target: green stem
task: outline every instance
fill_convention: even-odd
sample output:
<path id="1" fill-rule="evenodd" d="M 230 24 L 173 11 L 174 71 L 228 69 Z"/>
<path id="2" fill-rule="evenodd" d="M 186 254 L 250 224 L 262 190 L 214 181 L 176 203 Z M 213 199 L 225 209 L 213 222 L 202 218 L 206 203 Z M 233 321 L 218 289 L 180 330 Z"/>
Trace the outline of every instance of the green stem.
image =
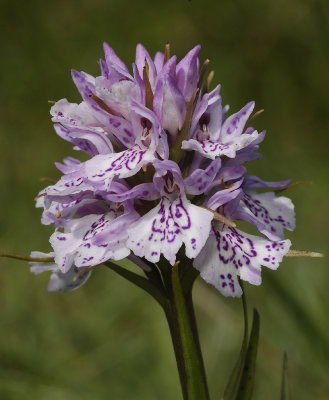
<path id="1" fill-rule="evenodd" d="M 166 314 L 174 348 L 182 389 L 184 400 L 209 400 L 209 395 L 207 386 L 205 373 L 197 331 L 192 303 L 191 290 L 188 294 L 183 292 L 182 281 L 179 271 L 178 263 L 171 269 L 170 308 Z"/>
<path id="2" fill-rule="evenodd" d="M 188 259 L 184 258 L 184 264 L 179 271 L 178 263 L 173 267 L 166 262 L 160 262 L 157 266 L 153 266 L 149 271 L 144 271 L 148 279 L 108 261 L 103 263 L 109 268 L 149 293 L 157 300 L 164 310 L 168 323 L 173 344 L 180 380 L 184 400 L 209 400 L 209 395 L 206 380 L 205 372 L 194 312 L 192 298 L 192 286 L 199 273 L 189 264 Z"/>

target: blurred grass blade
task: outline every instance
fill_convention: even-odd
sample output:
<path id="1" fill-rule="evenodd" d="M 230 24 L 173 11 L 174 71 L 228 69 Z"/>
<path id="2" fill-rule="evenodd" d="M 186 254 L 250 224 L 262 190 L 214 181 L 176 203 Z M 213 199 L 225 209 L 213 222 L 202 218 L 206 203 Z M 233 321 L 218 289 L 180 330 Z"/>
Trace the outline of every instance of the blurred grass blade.
<path id="1" fill-rule="evenodd" d="M 242 281 L 239 281 L 243 291 L 242 298 L 243 311 L 244 317 L 244 335 L 239 357 L 233 369 L 221 399 L 224 400 L 231 400 L 235 399 L 236 393 L 238 388 L 242 373 L 248 344 L 248 317 L 246 300 L 245 293 L 243 286 Z"/>
<path id="2" fill-rule="evenodd" d="M 288 353 L 284 352 L 283 357 L 282 375 L 281 390 L 281 400 L 287 400 L 289 399 L 289 395 L 288 376 L 288 359 L 287 354 Z"/>
<path id="3" fill-rule="evenodd" d="M 252 397 L 254 383 L 255 377 L 255 372 L 257 352 L 258 347 L 259 335 L 260 322 L 258 310 L 254 309 L 252 329 L 251 332 L 247 351 L 242 375 L 239 386 L 237 395 L 235 400 L 250 400 Z"/>

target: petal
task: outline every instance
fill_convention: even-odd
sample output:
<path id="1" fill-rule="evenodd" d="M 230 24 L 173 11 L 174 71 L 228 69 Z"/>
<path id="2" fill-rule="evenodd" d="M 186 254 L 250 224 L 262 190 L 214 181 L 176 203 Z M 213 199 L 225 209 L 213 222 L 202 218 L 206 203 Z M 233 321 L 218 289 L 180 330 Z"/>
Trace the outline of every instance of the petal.
<path id="1" fill-rule="evenodd" d="M 250 102 L 236 113 L 228 117 L 225 121 L 222 127 L 220 136 L 223 143 L 230 143 L 232 139 L 237 137 L 241 135 L 248 119 L 250 115 L 254 108 L 255 102 Z"/>
<path id="2" fill-rule="evenodd" d="M 145 66 L 145 60 L 147 61 L 149 68 L 149 80 L 152 88 L 153 90 L 155 86 L 156 74 L 156 69 L 153 61 L 150 56 L 148 52 L 142 44 L 138 43 L 136 47 L 136 58 L 135 62 L 137 66 L 140 76 L 143 77 L 143 69 Z"/>
<path id="3" fill-rule="evenodd" d="M 156 52 L 154 59 L 154 63 L 157 73 L 158 74 L 159 74 L 163 67 L 164 59 L 164 53 L 162 52 Z"/>
<path id="4" fill-rule="evenodd" d="M 95 78 L 91 75 L 81 71 L 82 72 L 80 72 L 73 69 L 71 70 L 72 78 L 84 101 L 85 100 L 88 104 L 90 101 L 90 95 L 95 94 Z"/>
<path id="5" fill-rule="evenodd" d="M 163 66 L 160 72 L 159 71 L 156 79 L 155 88 L 157 85 L 159 80 L 162 80 L 164 76 L 169 74 L 169 75 L 175 79 L 176 77 L 176 64 L 177 58 L 175 55 L 170 58 L 167 61 Z"/>
<path id="6" fill-rule="evenodd" d="M 126 236 L 122 230 L 114 241 L 98 241 L 96 245 L 97 238 L 110 229 L 112 223 L 116 218 L 115 210 L 111 210 L 102 215 L 90 215 L 77 219 L 72 220 L 67 226 L 66 232 L 62 233 L 57 231 L 51 236 L 50 241 L 55 253 L 55 262 L 63 273 L 67 272 L 74 263 L 78 267 L 83 267 L 96 265 L 101 263 L 110 258 L 117 260 L 124 258 L 129 254 L 129 249 L 125 246 Z"/>
<path id="7" fill-rule="evenodd" d="M 145 85 L 143 80 L 139 73 L 138 69 L 135 63 L 132 64 L 134 78 L 139 88 L 140 94 L 139 99 L 137 96 L 136 100 L 137 102 L 142 104 L 145 105 L 146 93 Z"/>
<path id="8" fill-rule="evenodd" d="M 261 266 L 265 266 L 273 269 L 277 269 L 283 257 L 289 250 L 291 243 L 289 240 L 274 242 L 255 236 L 247 234 L 234 228 L 217 225 L 213 230 L 213 235 L 208 239 L 209 243 L 204 247 L 195 261 L 194 266 L 200 271 L 201 275 L 207 282 L 212 284 L 226 296 L 240 296 L 242 293 L 241 289 L 237 284 L 236 275 L 240 276 L 243 280 L 256 285 L 261 284 Z"/>
<path id="9" fill-rule="evenodd" d="M 121 114 L 127 120 L 129 116 L 129 111 L 130 99 L 140 100 L 140 91 L 139 87 L 135 81 L 131 79 L 120 78 L 112 82 L 101 76 L 96 78 L 95 83 L 95 87 L 96 95 L 112 110 L 117 114 Z"/>
<path id="10" fill-rule="evenodd" d="M 208 239 L 204 247 L 194 261 L 193 266 L 200 271 L 200 276 L 208 283 L 212 285 L 226 297 L 240 297 L 243 293 L 237 278 L 237 271 L 233 263 L 224 263 L 220 260 L 217 246 L 218 242 L 215 234 L 211 234 Z"/>
<path id="11" fill-rule="evenodd" d="M 73 266 L 67 273 L 63 273 L 59 271 L 55 272 L 51 274 L 48 286 L 48 291 L 51 292 L 58 291 L 63 289 L 66 293 L 74 290 L 80 287 L 87 281 L 91 274 L 91 271 L 86 271 L 78 275 L 76 279 L 75 278 L 79 270 L 76 266 Z"/>
<path id="12" fill-rule="evenodd" d="M 37 275 L 45 271 L 53 271 L 58 269 L 57 265 L 53 262 L 40 262 L 30 261 L 29 263 L 31 272 Z M 43 258 L 54 257 L 54 252 L 46 253 L 38 251 L 32 251 L 30 255 L 30 257 L 37 258 Z"/>
<path id="13" fill-rule="evenodd" d="M 168 160 L 169 156 L 169 149 L 168 140 L 168 136 L 164 130 L 161 130 L 160 135 L 159 143 L 156 150 L 157 154 L 164 160 Z"/>
<path id="14" fill-rule="evenodd" d="M 112 181 L 114 177 L 125 178 L 135 175 L 142 167 L 144 165 L 154 160 L 154 153 L 148 149 L 142 149 L 140 146 L 137 145 L 122 152 L 108 155 L 107 156 L 101 155 L 96 156 L 89 160 L 85 164 L 86 170 L 86 174 L 88 181 L 99 184 L 100 188 L 109 189 Z"/>
<path id="15" fill-rule="evenodd" d="M 209 140 L 198 141 L 198 140 L 192 139 L 182 142 L 182 149 L 187 150 L 193 150 L 198 152 L 204 156 L 204 157 L 209 158 L 213 160 L 217 157 L 226 155 L 228 157 L 235 157 L 235 147 L 227 144 L 223 144 Z"/>
<path id="16" fill-rule="evenodd" d="M 185 55 L 185 56 L 178 64 L 176 70 L 177 81 L 177 85 L 184 97 L 187 102 L 190 100 L 197 87 L 198 79 L 199 65 L 198 58 L 198 54 L 202 46 L 197 45 Z"/>
<path id="17" fill-rule="evenodd" d="M 211 221 L 213 217 L 209 211 L 193 205 L 187 200 L 185 196 L 179 196 L 175 201 L 170 201 L 167 197 L 163 196 L 159 205 L 142 217 L 128 229 L 128 237 L 127 245 L 137 256 L 144 257 L 151 262 L 158 262 L 161 254 L 173 265 L 175 262 L 177 253 L 183 243 L 185 244 L 187 257 L 192 258 L 198 254 L 203 246 L 209 234 Z"/>
<path id="18" fill-rule="evenodd" d="M 76 289 L 84 284 L 91 274 L 90 270 L 81 274 L 75 279 L 74 279 L 76 275 L 79 271 L 77 267 L 73 266 L 67 273 L 62 273 L 56 263 L 34 262 L 29 262 L 30 266 L 30 271 L 35 274 L 39 274 L 46 271 L 52 271 L 49 282 L 48 287 L 49 292 L 57 291 L 62 289 L 66 292 Z M 53 257 L 55 253 L 44 253 L 35 251 L 31 253 L 31 257 Z"/>
<path id="19" fill-rule="evenodd" d="M 136 143 L 142 146 L 155 150 L 159 143 L 160 135 L 162 130 L 161 125 L 155 113 L 139 103 L 131 100 L 130 109 L 130 117 L 133 129 L 134 134 L 136 138 Z"/>
<path id="20" fill-rule="evenodd" d="M 201 140 L 205 139 L 209 139 L 213 141 L 217 142 L 219 138 L 222 121 L 222 104 L 221 97 L 219 93 L 220 89 L 220 85 L 218 85 L 212 92 L 204 94 L 201 100 L 197 105 L 193 113 L 189 136 L 187 137 Z"/>
<path id="21" fill-rule="evenodd" d="M 129 72 L 128 69 L 123 61 L 119 58 L 111 47 L 105 42 L 104 41 L 103 47 L 104 49 L 105 59 L 108 65 L 109 64 L 115 64 L 121 68 L 123 70 L 127 72 Z"/>
<path id="22" fill-rule="evenodd" d="M 98 246 L 105 247 L 107 246 L 107 250 L 112 251 L 112 247 L 111 243 L 117 244 L 121 241 L 121 244 L 125 244 L 127 237 L 127 228 L 138 219 L 140 218 L 140 215 L 135 211 L 133 207 L 127 207 L 126 212 L 118 216 L 105 226 L 106 225 L 102 225 L 101 229 L 92 239 L 92 243 Z M 114 258 L 113 256 L 109 258 Z"/>
<path id="23" fill-rule="evenodd" d="M 56 196 L 60 197 L 65 196 L 77 194 L 88 191 L 91 191 L 95 188 L 86 182 L 85 163 L 80 163 L 74 171 L 66 174 L 62 176 L 60 180 L 55 184 L 47 187 L 43 192 L 47 194 L 47 197 Z M 103 156 L 94 156 L 97 157 L 105 157 Z M 52 199 L 55 200 L 55 198 Z"/>
<path id="24" fill-rule="evenodd" d="M 291 182 L 291 179 L 289 179 L 281 181 L 265 181 L 254 175 L 246 175 L 244 181 L 244 186 L 246 189 L 253 188 L 257 188 L 268 187 L 272 188 L 283 187 L 287 185 Z"/>
<path id="25" fill-rule="evenodd" d="M 240 187 L 243 181 L 243 179 L 241 179 L 233 184 L 231 187 L 217 191 L 214 195 L 209 198 L 209 199 L 206 203 L 207 207 L 215 211 L 220 207 L 230 202 L 236 198 L 243 193 Z"/>
<path id="26" fill-rule="evenodd" d="M 201 169 L 197 169 L 192 172 L 189 177 L 184 180 L 184 182 L 186 193 L 194 195 L 198 195 L 205 192 L 209 187 L 212 183 L 216 176 L 221 166 L 221 162 L 220 158 L 218 158 L 210 163 L 210 164 L 205 170 Z"/>
<path id="27" fill-rule="evenodd" d="M 159 198 L 159 193 L 156 189 L 153 183 L 144 183 L 139 185 L 134 186 L 132 189 L 119 193 L 110 194 L 106 196 L 107 199 L 114 202 L 121 202 L 125 201 L 129 199 L 141 199 L 150 201 Z"/>
<path id="28" fill-rule="evenodd" d="M 167 195 L 166 189 L 164 189 L 165 185 L 165 181 L 164 177 L 165 177 L 169 171 L 172 175 L 173 180 L 172 185 L 173 186 L 177 185 L 179 189 L 179 193 L 184 193 L 184 182 L 182 177 L 180 168 L 177 163 L 171 160 L 154 160 L 153 165 L 156 171 L 153 178 L 153 182 L 156 189 L 161 193 Z"/>
<path id="29" fill-rule="evenodd" d="M 76 199 L 69 203 L 63 203 L 52 201 L 50 205 L 46 207 L 42 215 L 41 221 L 44 225 L 48 225 L 54 223 L 56 227 L 64 227 L 68 221 L 72 219 L 76 215 L 81 217 L 90 214 L 102 214 L 107 211 L 107 207 L 103 201 L 92 198 L 87 198 L 83 199 Z M 38 206 L 41 207 L 40 203 Z"/>
<path id="30" fill-rule="evenodd" d="M 232 145 L 233 143 L 237 152 L 238 151 L 251 145 L 255 142 L 258 142 L 258 136 L 260 135 L 255 129 L 253 132 L 249 133 L 245 133 L 235 138 L 231 141 Z"/>
<path id="31" fill-rule="evenodd" d="M 256 225 L 259 231 L 268 237 L 269 239 L 276 240 L 280 239 L 284 237 L 284 228 L 292 231 L 295 227 L 295 219 L 294 206 L 292 202 L 289 198 L 282 196 L 276 197 L 274 192 L 261 193 L 259 194 L 255 192 L 248 192 L 244 194 L 241 203 L 242 213 L 238 212 L 241 218 Z"/>
<path id="32" fill-rule="evenodd" d="M 113 152 L 113 147 L 111 142 L 106 133 L 102 128 L 90 127 L 73 127 L 68 129 L 63 126 L 59 124 L 55 124 L 54 127 L 57 134 L 64 139 L 74 144 L 80 150 L 84 151 L 88 154 L 92 156 L 99 154 L 107 154 Z"/>
<path id="33" fill-rule="evenodd" d="M 102 125 L 122 143 L 126 148 L 132 147 L 135 143 L 135 138 L 131 123 L 122 117 L 118 116 L 112 115 L 100 109 L 97 113 L 97 117 Z"/>
<path id="34" fill-rule="evenodd" d="M 52 116 L 52 121 L 59 123 L 65 126 L 95 126 L 99 125 L 98 121 L 93 114 L 93 110 L 87 102 L 83 101 L 79 104 L 73 103 L 68 102 L 67 99 L 61 99 L 54 104 L 51 108 L 50 113 Z"/>
<path id="35" fill-rule="evenodd" d="M 162 127 L 170 133 L 168 134 L 175 136 L 182 127 L 185 119 L 186 109 L 186 103 L 183 96 L 177 87 L 173 77 L 167 74 L 163 76 L 163 78 L 157 81 L 153 102 L 154 110 L 158 117 L 162 122 Z"/>
<path id="36" fill-rule="evenodd" d="M 65 157 L 63 160 L 63 164 L 58 162 L 55 162 L 55 165 L 57 169 L 58 169 L 65 174 L 78 170 L 80 167 L 81 162 L 79 160 L 72 157 Z"/>

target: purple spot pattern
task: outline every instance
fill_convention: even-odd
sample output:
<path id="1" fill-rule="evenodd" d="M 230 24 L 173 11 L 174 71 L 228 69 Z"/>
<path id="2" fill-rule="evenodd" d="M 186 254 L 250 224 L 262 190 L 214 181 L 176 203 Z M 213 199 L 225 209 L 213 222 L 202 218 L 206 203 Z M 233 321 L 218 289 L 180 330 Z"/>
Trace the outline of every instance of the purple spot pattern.
<path id="1" fill-rule="evenodd" d="M 283 236 L 283 228 L 290 230 L 295 229 L 291 222 L 286 219 L 284 219 L 275 203 L 276 198 L 273 199 L 273 206 L 270 212 L 258 198 L 253 198 L 250 194 L 245 193 L 242 201 L 247 208 L 255 215 L 255 217 L 266 225 L 271 233 L 276 234 L 280 237 Z"/>
<path id="2" fill-rule="evenodd" d="M 224 151 L 230 148 L 230 146 L 226 144 L 223 144 L 209 140 L 205 141 L 199 141 L 200 144 L 203 152 L 206 154 L 215 153 L 215 155 L 219 155 Z"/>
<path id="3" fill-rule="evenodd" d="M 290 246 L 290 241 L 284 241 L 272 242 L 268 240 L 254 236 L 245 234 L 229 226 L 221 231 L 213 227 L 213 232 L 215 236 L 217 253 L 221 264 L 220 273 L 221 284 L 223 288 L 228 285 L 234 294 L 234 279 L 233 274 L 241 275 L 244 279 L 256 284 L 260 284 L 260 274 L 261 266 L 263 265 L 273 269 L 276 269 L 283 256 L 288 250 Z"/>
<path id="4" fill-rule="evenodd" d="M 218 256 L 221 262 L 226 265 L 232 263 L 235 267 L 237 269 L 250 265 L 250 259 L 256 257 L 257 255 L 253 241 L 249 239 L 238 233 L 238 231 L 233 228 L 229 228 L 225 233 L 223 233 L 216 229 L 213 229 L 215 236 L 217 244 Z"/>
<path id="5" fill-rule="evenodd" d="M 175 202 L 171 203 L 170 200 L 165 196 L 163 196 L 160 203 L 160 207 L 157 216 L 153 219 L 152 224 L 152 230 L 148 240 L 155 242 L 159 240 L 160 242 L 165 241 L 170 244 L 176 240 L 177 236 L 181 234 L 185 230 L 190 229 L 191 225 L 190 217 L 186 209 L 183 204 L 182 198 L 180 196 Z"/>
<path id="6" fill-rule="evenodd" d="M 91 180 L 104 180 L 113 177 L 117 175 L 121 175 L 121 177 L 130 176 L 133 171 L 138 168 L 141 168 L 144 158 L 147 149 L 142 149 L 140 146 L 136 145 L 135 146 L 122 152 L 115 156 L 111 155 L 106 166 L 91 175 Z"/>
<path id="7" fill-rule="evenodd" d="M 85 233 L 82 239 L 83 246 L 90 247 L 89 243 L 95 236 L 103 231 L 112 221 L 115 218 L 116 214 L 114 210 L 109 210 L 109 212 L 108 213 L 103 215 L 91 225 L 89 230 Z"/>
<path id="8" fill-rule="evenodd" d="M 241 129 L 240 122 L 245 116 L 248 113 L 243 109 L 235 115 L 231 121 L 231 122 L 226 131 L 226 134 L 229 135 L 233 134 L 235 132 L 239 129 Z M 243 126 L 242 127 L 243 129 Z"/>
<path id="9" fill-rule="evenodd" d="M 184 201 L 181 196 L 173 200 L 164 195 L 161 199 L 160 203 L 156 208 L 149 218 L 146 216 L 140 220 L 139 224 L 135 225 L 130 232 L 128 246 L 133 250 L 136 255 L 145 256 L 149 261 L 156 262 L 159 260 L 161 252 L 167 258 L 170 263 L 174 263 L 176 254 L 184 241 L 189 241 L 185 244 L 195 250 L 197 247 L 197 240 L 194 238 L 188 238 L 187 232 L 190 232 L 192 222 L 189 213 L 184 204 Z"/>

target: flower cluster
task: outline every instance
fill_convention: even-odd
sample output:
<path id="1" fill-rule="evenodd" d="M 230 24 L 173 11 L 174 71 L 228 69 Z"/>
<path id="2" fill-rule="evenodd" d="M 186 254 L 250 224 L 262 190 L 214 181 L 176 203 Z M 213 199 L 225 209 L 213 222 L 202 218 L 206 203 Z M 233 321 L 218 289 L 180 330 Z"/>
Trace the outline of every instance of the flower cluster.
<path id="1" fill-rule="evenodd" d="M 209 91 L 210 75 L 203 84 L 206 63 L 200 68 L 198 54 L 201 46 L 196 46 L 178 62 L 176 56 L 170 57 L 168 46 L 164 53 L 158 52 L 153 60 L 142 45 L 138 43 L 131 73 L 109 45 L 104 44 L 105 60 L 100 60 L 101 75 L 97 77 L 73 70 L 72 77 L 82 97 L 81 104 L 70 103 L 67 99 L 58 100 L 51 108 L 52 121 L 58 135 L 73 144 L 75 149 L 86 152 L 91 158 L 84 162 L 68 157 L 55 165 L 64 174 L 57 183 L 42 190 L 38 196 L 37 207 L 43 207 L 42 223 L 54 224 L 56 228 L 50 239 L 55 263 L 33 263 L 32 272 L 52 271 L 49 290 L 71 290 L 81 285 L 89 277 L 90 271 L 84 272 L 74 281 L 75 273 L 110 260 L 120 260 L 130 256 L 148 263 L 157 263 L 162 256 L 173 266 L 178 252 L 185 244 L 185 253 L 204 280 L 213 285 L 225 296 L 240 296 L 242 292 L 237 277 L 258 286 L 261 282 L 261 265 L 275 270 L 291 246 L 290 240 L 283 240 L 283 229 L 293 230 L 295 225 L 294 208 L 289 198 L 278 196 L 267 188 L 284 187 L 290 181 L 266 182 L 255 176 L 248 175 L 244 164 L 261 156 L 257 151 L 266 133 L 255 130 L 251 125 L 254 102 L 250 102 L 239 111 L 228 116 L 228 106 L 223 107 L 219 86 Z M 251 235 L 238 230 L 233 220 L 245 220 L 256 226 L 262 236 Z"/>

